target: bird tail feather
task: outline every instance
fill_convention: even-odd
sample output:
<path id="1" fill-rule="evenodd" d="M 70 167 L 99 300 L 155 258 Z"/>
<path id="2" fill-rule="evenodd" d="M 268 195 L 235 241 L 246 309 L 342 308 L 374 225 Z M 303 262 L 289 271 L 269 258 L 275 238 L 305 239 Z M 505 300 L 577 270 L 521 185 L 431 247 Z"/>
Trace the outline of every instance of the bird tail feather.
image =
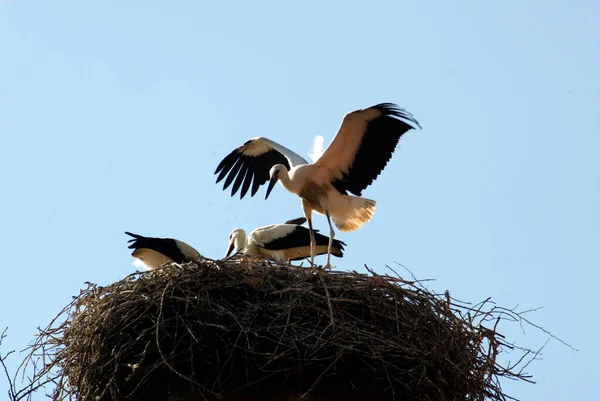
<path id="1" fill-rule="evenodd" d="M 347 195 L 342 195 L 345 200 L 345 205 L 337 210 L 335 214 L 331 214 L 331 218 L 339 230 L 343 232 L 353 231 L 359 228 L 371 219 L 374 213 L 376 206 L 376 202 L 372 200 L 360 197 Z"/>

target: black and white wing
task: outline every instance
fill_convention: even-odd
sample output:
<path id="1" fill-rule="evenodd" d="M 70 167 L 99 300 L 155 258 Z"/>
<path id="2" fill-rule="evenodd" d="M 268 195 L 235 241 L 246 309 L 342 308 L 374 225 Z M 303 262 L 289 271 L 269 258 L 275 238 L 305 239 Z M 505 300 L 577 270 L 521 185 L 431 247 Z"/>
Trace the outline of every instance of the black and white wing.
<path id="1" fill-rule="evenodd" d="M 265 249 L 276 251 L 310 246 L 310 232 L 308 228 L 301 225 L 289 224 L 280 224 L 257 229 L 250 234 L 250 237 L 261 247 Z M 317 230 L 314 230 L 316 243 L 317 246 L 327 246 L 330 238 L 321 234 Z M 334 239 L 332 247 L 343 251 L 346 244 L 344 242 Z"/>
<path id="2" fill-rule="evenodd" d="M 136 250 L 141 249 L 148 249 L 159 253 L 169 258 L 177 263 L 183 263 L 187 261 L 197 259 L 200 254 L 193 248 L 184 242 L 170 238 L 164 238 L 146 237 L 128 232 L 124 233 L 134 238 L 128 241 L 128 243 L 132 243 L 127 248 Z"/>
<path id="3" fill-rule="evenodd" d="M 224 191 L 233 183 L 231 194 L 232 197 L 241 188 L 240 199 L 244 197 L 252 184 L 251 196 L 255 195 L 259 187 L 269 180 L 269 171 L 274 165 L 279 164 L 286 166 L 288 170 L 298 165 L 305 164 L 309 164 L 306 160 L 297 154 L 281 145 L 266 138 L 258 137 L 249 140 L 242 146 L 234 150 L 221 161 L 216 169 L 214 174 L 218 174 L 216 182 L 218 183 L 226 177 L 223 188 Z"/>
<path id="4" fill-rule="evenodd" d="M 391 103 L 383 103 L 361 110 L 357 110 L 346 115 L 335 137 L 315 165 L 328 169 L 332 172 L 331 181 L 335 188 L 342 193 L 350 192 L 358 196 L 368 187 L 384 168 L 391 157 L 401 136 L 408 131 L 420 126 L 416 119 L 408 112 Z"/>

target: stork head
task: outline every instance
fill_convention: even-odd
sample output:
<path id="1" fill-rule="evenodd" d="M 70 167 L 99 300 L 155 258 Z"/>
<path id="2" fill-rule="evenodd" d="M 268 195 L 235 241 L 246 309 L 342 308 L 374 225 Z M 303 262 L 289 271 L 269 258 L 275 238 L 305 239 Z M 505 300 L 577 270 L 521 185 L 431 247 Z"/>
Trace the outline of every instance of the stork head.
<path id="1" fill-rule="evenodd" d="M 243 250 L 246 238 L 246 235 L 244 230 L 240 228 L 235 228 L 231 233 L 229 237 L 229 243 L 227 251 L 225 257 L 228 257 L 234 250 L 236 254 L 237 253 Z"/>
<path id="2" fill-rule="evenodd" d="M 281 174 L 283 170 L 287 171 L 287 169 L 284 165 L 280 164 L 277 164 L 272 167 L 269 172 L 270 178 L 265 198 L 266 199 L 268 198 L 273 188 L 279 179 Z"/>

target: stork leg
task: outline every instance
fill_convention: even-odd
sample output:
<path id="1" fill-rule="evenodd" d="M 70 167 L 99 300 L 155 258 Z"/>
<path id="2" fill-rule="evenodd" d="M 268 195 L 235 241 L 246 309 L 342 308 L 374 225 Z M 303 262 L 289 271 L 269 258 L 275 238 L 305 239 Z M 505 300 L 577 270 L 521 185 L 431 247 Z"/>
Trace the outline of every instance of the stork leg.
<path id="1" fill-rule="evenodd" d="M 312 223 L 312 209 L 311 204 L 304 199 L 302 199 L 302 204 L 304 215 L 307 220 L 309 226 L 310 238 L 311 260 L 310 258 L 311 267 L 314 267 L 314 261 L 316 249 L 316 242 L 313 228 Z"/>
<path id="2" fill-rule="evenodd" d="M 314 233 L 312 225 L 312 221 L 311 219 L 307 219 L 309 227 L 310 237 L 311 258 L 310 261 L 311 267 L 314 266 L 314 262 L 316 243 Z"/>
<path id="3" fill-rule="evenodd" d="M 331 251 L 333 241 L 335 234 L 331 221 L 330 216 L 328 211 L 326 211 L 326 214 L 330 229 L 330 233 L 328 247 L 328 251 L 326 263 L 325 268 L 330 269 L 331 267 L 330 263 Z"/>

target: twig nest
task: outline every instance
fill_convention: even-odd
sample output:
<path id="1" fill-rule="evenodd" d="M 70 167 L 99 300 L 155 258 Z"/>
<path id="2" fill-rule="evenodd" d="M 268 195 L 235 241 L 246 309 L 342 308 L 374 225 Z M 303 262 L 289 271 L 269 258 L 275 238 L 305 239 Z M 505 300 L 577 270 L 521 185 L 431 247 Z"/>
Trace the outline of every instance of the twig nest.
<path id="1" fill-rule="evenodd" d="M 454 304 L 449 298 L 430 293 L 418 283 L 387 276 L 361 274 L 354 272 L 322 271 L 254 260 L 238 259 L 223 261 L 204 260 L 200 264 L 168 265 L 149 272 L 137 273 L 105 287 L 89 284 L 67 309 L 69 318 L 51 335 L 59 350 L 52 361 L 59 370 L 63 394 L 74 395 L 77 400 L 298 400 L 423 400 L 499 400 L 505 397 L 498 384 L 498 377 L 517 375 L 500 367 L 494 359 L 502 346 L 501 336 L 479 324 L 486 313 Z"/>

